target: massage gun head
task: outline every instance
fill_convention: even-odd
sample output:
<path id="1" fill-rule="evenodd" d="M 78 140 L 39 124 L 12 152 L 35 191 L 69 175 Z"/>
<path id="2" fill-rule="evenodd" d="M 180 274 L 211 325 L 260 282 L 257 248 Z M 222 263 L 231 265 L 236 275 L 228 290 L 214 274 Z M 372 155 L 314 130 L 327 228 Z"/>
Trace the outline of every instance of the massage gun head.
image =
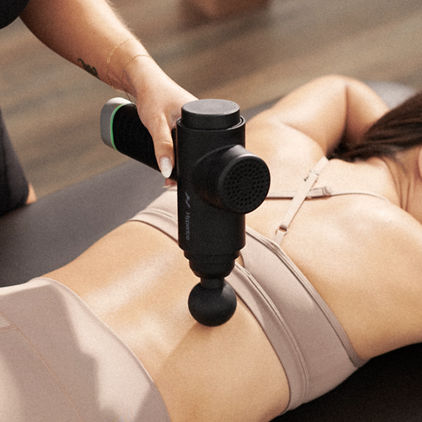
<path id="1" fill-rule="evenodd" d="M 249 213 L 258 207 L 263 201 L 268 193 L 270 182 L 270 174 L 267 166 L 264 161 L 244 148 L 244 128 L 245 120 L 240 115 L 239 107 L 235 102 L 224 100 L 201 100 L 190 102 L 182 107 L 182 116 L 178 124 L 180 142 L 178 146 L 182 151 L 177 156 L 185 155 L 182 143 L 189 142 L 184 139 L 193 137 L 193 142 L 189 144 L 193 151 L 189 156 L 192 184 L 197 194 L 204 200 L 214 206 L 227 211 L 242 214 Z"/>
<path id="2" fill-rule="evenodd" d="M 193 176 L 195 188 L 199 195 L 208 202 L 213 205 L 224 210 L 240 214 L 246 214 L 256 209 L 263 201 L 267 195 L 270 183 L 270 174 L 268 168 L 263 160 L 255 155 L 248 152 L 240 144 L 226 148 L 222 148 L 206 156 L 198 162 L 195 168 Z"/>

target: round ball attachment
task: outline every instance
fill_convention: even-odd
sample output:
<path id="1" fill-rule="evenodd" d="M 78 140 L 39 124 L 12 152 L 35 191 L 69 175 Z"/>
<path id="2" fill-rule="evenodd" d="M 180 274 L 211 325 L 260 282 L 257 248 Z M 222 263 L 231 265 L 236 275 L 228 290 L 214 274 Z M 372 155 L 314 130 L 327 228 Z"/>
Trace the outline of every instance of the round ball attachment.
<path id="1" fill-rule="evenodd" d="M 214 279 L 212 280 L 202 280 L 202 283 L 198 283 L 192 290 L 189 296 L 188 305 L 190 312 L 194 319 L 200 323 L 207 326 L 216 326 L 221 325 L 228 321 L 231 318 L 235 311 L 237 303 L 236 295 L 232 287 L 223 279 L 221 280 Z M 218 281 L 218 287 L 209 287 L 216 281 Z M 207 281 L 210 281 L 207 288 Z"/>

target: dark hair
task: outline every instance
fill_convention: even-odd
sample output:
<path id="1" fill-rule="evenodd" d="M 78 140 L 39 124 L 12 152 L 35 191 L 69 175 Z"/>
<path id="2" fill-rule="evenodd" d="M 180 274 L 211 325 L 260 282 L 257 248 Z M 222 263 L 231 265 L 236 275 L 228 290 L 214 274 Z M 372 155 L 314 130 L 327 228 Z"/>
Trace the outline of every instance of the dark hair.
<path id="1" fill-rule="evenodd" d="M 333 157 L 342 159 L 348 161 L 354 161 L 358 159 L 366 159 L 376 156 L 385 156 L 394 157 L 396 153 L 422 144 L 422 91 L 421 91 L 384 115 L 371 126 L 369 128 L 355 145 L 345 143 L 341 143 L 338 149 L 334 152 Z"/>

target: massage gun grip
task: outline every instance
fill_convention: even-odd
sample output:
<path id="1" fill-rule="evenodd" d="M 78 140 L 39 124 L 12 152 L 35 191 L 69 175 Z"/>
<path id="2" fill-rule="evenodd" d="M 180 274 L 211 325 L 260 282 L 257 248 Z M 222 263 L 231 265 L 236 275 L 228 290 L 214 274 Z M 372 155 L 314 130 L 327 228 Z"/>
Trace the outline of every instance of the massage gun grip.
<path id="1" fill-rule="evenodd" d="M 154 169 L 159 171 L 159 166 L 155 154 L 154 145 L 153 140 L 148 130 L 139 118 L 136 105 L 131 103 L 123 106 L 118 109 L 112 123 L 112 128 L 114 144 L 115 149 L 128 156 Z M 170 178 L 176 181 L 175 165 Z"/>

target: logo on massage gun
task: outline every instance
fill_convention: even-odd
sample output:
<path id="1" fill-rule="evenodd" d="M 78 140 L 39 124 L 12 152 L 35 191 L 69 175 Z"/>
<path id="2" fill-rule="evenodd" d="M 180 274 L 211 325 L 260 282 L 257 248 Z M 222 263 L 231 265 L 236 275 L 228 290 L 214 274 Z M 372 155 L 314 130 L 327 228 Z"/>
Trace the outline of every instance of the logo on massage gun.
<path id="1" fill-rule="evenodd" d="M 185 238 L 188 242 L 190 239 L 190 227 L 191 211 L 190 197 L 188 193 L 186 191 L 185 194 L 185 204 L 187 208 L 185 212 L 185 219 L 184 217 L 185 223 Z"/>

